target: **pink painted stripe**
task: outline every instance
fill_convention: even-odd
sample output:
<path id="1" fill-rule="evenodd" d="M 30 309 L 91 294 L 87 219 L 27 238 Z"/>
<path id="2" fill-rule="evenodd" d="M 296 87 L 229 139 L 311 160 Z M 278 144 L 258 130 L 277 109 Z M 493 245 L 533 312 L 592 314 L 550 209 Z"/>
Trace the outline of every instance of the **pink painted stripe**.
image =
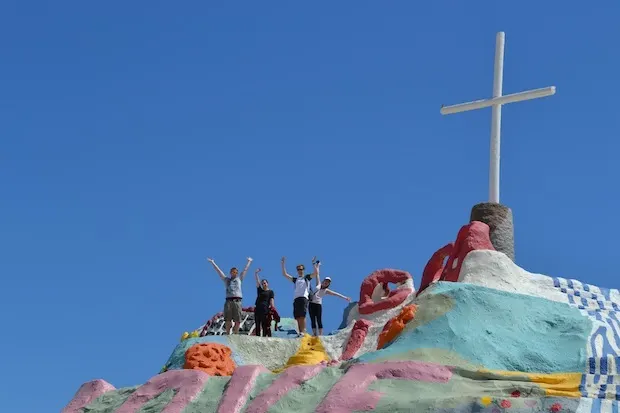
<path id="1" fill-rule="evenodd" d="M 353 365 L 344 376 L 332 389 L 327 396 L 319 405 L 315 411 L 317 413 L 348 413 L 360 411 L 369 411 L 374 410 L 382 395 L 379 391 L 367 391 L 368 386 L 377 379 L 401 379 L 443 383 L 448 382 L 452 375 L 451 369 L 442 365 L 410 361 L 404 362 L 389 362 Z"/>
<path id="2" fill-rule="evenodd" d="M 149 401 L 167 389 L 174 389 L 178 391 L 173 398 L 160 413 L 181 413 L 187 406 L 203 389 L 210 376 L 199 370 L 172 370 L 154 377 L 136 390 L 115 413 L 135 413 Z"/>
<path id="3" fill-rule="evenodd" d="M 287 393 L 293 389 L 300 386 L 304 382 L 310 379 L 319 373 L 325 367 L 322 365 L 315 365 L 313 366 L 296 366 L 290 367 L 280 374 L 270 387 L 253 400 L 246 411 L 246 413 L 266 413 L 271 406 L 277 402 Z"/>
<path id="4" fill-rule="evenodd" d="M 71 401 L 60 413 L 82 413 L 82 409 L 87 406 L 100 396 L 110 391 L 115 390 L 114 386 L 103 380 L 98 379 L 82 384 L 82 385 Z"/>
<path id="5" fill-rule="evenodd" d="M 217 413 L 238 413 L 243 408 L 259 374 L 270 372 L 262 366 L 254 365 L 237 367 L 227 386 L 226 392 L 220 402 Z"/>

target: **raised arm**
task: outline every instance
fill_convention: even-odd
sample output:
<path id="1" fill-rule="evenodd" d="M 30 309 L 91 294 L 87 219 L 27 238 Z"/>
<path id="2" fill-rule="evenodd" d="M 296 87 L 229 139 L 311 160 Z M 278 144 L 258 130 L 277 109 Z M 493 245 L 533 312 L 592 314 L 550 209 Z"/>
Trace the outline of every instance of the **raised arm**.
<path id="1" fill-rule="evenodd" d="M 345 296 L 341 294 L 336 292 L 329 289 L 327 289 L 326 292 L 326 294 L 338 297 L 343 299 L 349 302 L 351 301 L 351 298 Z"/>
<path id="2" fill-rule="evenodd" d="M 321 283 L 320 277 L 320 273 L 319 269 L 320 263 L 318 262 L 314 262 L 313 261 L 316 286 L 319 287 Z"/>
<path id="3" fill-rule="evenodd" d="M 207 259 L 212 265 L 215 270 L 218 274 L 221 279 L 224 280 L 226 279 L 226 276 L 222 270 L 220 269 L 212 258 L 207 258 Z"/>
<path id="4" fill-rule="evenodd" d="M 260 279 L 259 274 L 261 271 L 261 269 L 259 268 L 255 270 L 255 274 L 256 286 L 259 287 L 260 287 Z"/>
<path id="5" fill-rule="evenodd" d="M 244 268 L 241 274 L 240 275 L 241 280 L 243 280 L 244 279 L 251 264 L 253 260 L 250 256 L 249 258 L 248 256 L 246 265 Z"/>
<path id="6" fill-rule="evenodd" d="M 293 279 L 293 277 L 287 273 L 285 266 L 286 261 L 286 257 L 282 257 L 281 262 L 282 275 L 292 281 Z"/>
<path id="7" fill-rule="evenodd" d="M 314 270 L 312 274 L 310 274 L 310 278 L 315 278 L 317 279 L 317 283 L 320 282 L 319 279 L 319 269 L 320 263 L 317 259 L 316 261 L 316 257 L 313 257 L 312 263 L 314 268 Z"/>

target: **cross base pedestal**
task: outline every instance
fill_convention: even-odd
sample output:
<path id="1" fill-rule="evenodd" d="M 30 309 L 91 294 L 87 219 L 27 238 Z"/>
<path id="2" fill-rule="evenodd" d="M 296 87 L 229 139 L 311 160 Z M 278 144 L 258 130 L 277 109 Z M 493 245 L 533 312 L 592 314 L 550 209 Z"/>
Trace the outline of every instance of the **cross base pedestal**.
<path id="1" fill-rule="evenodd" d="M 487 224 L 490 228 L 490 240 L 496 250 L 505 254 L 514 262 L 515 258 L 514 249 L 514 238 L 513 217 L 511 209 L 503 205 L 496 203 L 479 203 L 473 207 L 470 216 L 470 221 L 479 221 Z"/>

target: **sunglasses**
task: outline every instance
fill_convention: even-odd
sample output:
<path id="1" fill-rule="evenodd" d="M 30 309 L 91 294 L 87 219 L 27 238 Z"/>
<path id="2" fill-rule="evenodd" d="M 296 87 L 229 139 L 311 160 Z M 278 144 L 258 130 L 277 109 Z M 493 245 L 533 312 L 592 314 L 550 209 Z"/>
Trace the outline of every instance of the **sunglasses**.
<path id="1" fill-rule="evenodd" d="M 297 267 L 297 271 L 302 271 L 306 268 L 303 267 Z"/>

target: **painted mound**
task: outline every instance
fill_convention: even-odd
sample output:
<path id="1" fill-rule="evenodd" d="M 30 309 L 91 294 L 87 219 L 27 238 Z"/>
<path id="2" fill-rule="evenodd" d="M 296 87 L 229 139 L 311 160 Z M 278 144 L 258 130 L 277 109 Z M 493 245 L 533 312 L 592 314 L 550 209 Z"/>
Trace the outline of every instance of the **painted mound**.
<path id="1" fill-rule="evenodd" d="M 183 338 L 167 361 L 164 370 L 140 387 L 117 389 L 101 379 L 83 384 L 63 413 L 114 413 L 145 412 L 178 413 L 217 412 L 225 413 L 344 412 L 580 412 L 617 412 L 620 393 L 617 388 L 620 353 L 619 291 L 597 287 L 572 280 L 529 273 L 516 265 L 505 255 L 492 249 L 487 225 L 475 221 L 460 230 L 456 240 L 434 253 L 423 273 L 420 292 L 414 293 L 412 276 L 401 270 L 380 270 L 363 280 L 358 302 L 346 308 L 341 328 L 330 336 L 293 338 L 286 329 L 294 330 L 293 320 L 281 319 L 283 330 L 270 339 L 245 335 L 219 336 L 218 318 Z M 247 321 L 247 333 L 251 332 L 253 320 Z"/>

